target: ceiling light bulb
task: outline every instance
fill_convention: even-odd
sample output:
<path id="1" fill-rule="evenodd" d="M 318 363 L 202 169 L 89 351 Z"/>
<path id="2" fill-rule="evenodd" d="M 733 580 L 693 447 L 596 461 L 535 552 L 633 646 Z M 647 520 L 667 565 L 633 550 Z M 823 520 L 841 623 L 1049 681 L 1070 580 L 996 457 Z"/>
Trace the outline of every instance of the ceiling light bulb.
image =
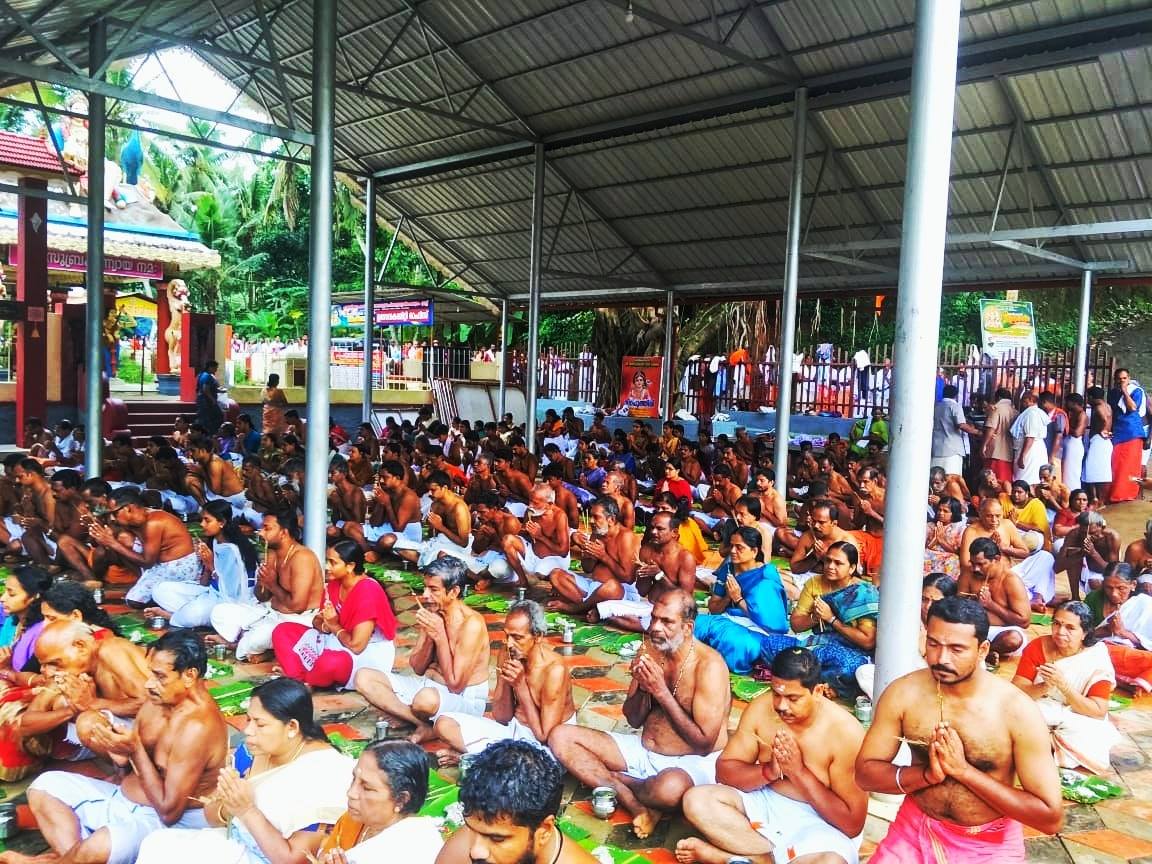
<path id="1" fill-rule="evenodd" d="M 635 19 L 631 0 L 629 0 L 626 12 L 624 19 L 626 24 L 632 24 Z"/>

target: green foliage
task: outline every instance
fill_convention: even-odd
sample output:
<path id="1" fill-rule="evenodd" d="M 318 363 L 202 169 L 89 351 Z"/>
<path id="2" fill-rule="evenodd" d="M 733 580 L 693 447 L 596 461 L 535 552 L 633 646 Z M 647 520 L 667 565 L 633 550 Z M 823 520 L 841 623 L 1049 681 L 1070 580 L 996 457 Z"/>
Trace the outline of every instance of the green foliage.
<path id="1" fill-rule="evenodd" d="M 539 340 L 541 346 L 580 344 L 581 345 L 590 343 L 596 314 L 592 308 L 573 312 L 541 314 Z"/>
<path id="2" fill-rule="evenodd" d="M 117 378 L 126 383 L 139 384 L 142 370 L 139 361 L 139 356 L 126 352 L 121 352 L 117 367 Z M 150 371 L 143 371 L 144 383 L 150 383 L 154 381 L 154 374 Z"/>

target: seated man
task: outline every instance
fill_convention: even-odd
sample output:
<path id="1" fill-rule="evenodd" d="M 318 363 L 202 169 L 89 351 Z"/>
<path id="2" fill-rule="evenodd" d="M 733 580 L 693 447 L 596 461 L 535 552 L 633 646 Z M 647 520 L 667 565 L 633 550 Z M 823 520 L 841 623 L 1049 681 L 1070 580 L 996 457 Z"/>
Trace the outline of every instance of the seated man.
<path id="1" fill-rule="evenodd" d="M 1072 599 L 1077 599 L 1100 587 L 1104 572 L 1109 563 L 1119 560 L 1122 543 L 1119 533 L 1109 527 L 1102 513 L 1088 509 L 1077 516 L 1075 529 L 1065 536 L 1065 540 L 1055 558 L 1054 568 L 1056 572 L 1067 571 Z"/>
<path id="2" fill-rule="evenodd" d="M 692 594 L 696 579 L 696 562 L 692 554 L 682 546 L 679 540 L 680 518 L 673 513 L 657 512 L 652 516 L 648 541 L 640 546 L 639 562 L 635 570 L 635 589 L 640 599 L 607 600 L 599 602 L 589 615 L 629 631 L 644 632 L 648 631 L 652 606 L 666 593 L 678 588 Z"/>
<path id="3" fill-rule="evenodd" d="M 654 607 L 648 633 L 650 649 L 639 654 L 631 664 L 632 681 L 622 710 L 628 724 L 642 730 L 640 735 L 609 733 L 578 726 L 558 725 L 549 738 L 550 747 L 567 770 L 588 787 L 612 786 L 622 804 L 633 816 L 632 825 L 637 836 L 644 839 L 653 831 L 663 812 L 677 809 L 685 792 L 692 786 L 715 783 L 715 762 L 720 750 L 726 745 L 731 696 L 728 670 L 721 655 L 692 637 L 696 608 L 692 594 L 678 589 L 665 594 Z"/>
<path id="4" fill-rule="evenodd" d="M 524 742 L 504 741 L 493 744 L 477 757 L 460 783 L 460 802 L 463 808 L 464 824 L 445 844 L 435 864 L 466 864 L 508 862 L 519 864 L 597 864 L 597 859 L 562 834 L 556 821 L 562 798 L 564 774 L 562 769 L 546 751 Z"/>
<path id="5" fill-rule="evenodd" d="M 128 583 L 135 582 L 139 576 L 139 567 L 107 548 L 92 540 L 88 529 L 95 519 L 104 517 L 93 514 L 106 514 L 110 508 L 111 486 L 106 480 L 93 478 L 81 484 L 79 500 L 77 504 L 78 516 L 83 531 L 83 535 L 63 534 L 58 539 L 57 556 L 61 563 L 70 567 L 85 581 L 95 579 Z M 117 539 L 124 546 L 139 552 L 143 547 L 138 536 L 129 530 L 114 524 L 113 529 Z M 112 576 L 118 572 L 123 577 L 113 581 Z"/>
<path id="6" fill-rule="evenodd" d="M 736 501 L 741 497 L 742 489 L 733 482 L 731 469 L 726 465 L 720 464 L 712 471 L 712 484 L 707 496 L 702 500 L 703 513 L 692 513 L 694 519 L 698 522 L 705 536 L 712 536 L 713 529 L 724 520 L 731 517 Z"/>
<path id="7" fill-rule="evenodd" d="M 298 542 L 295 534 L 297 521 L 293 515 L 281 513 L 268 513 L 259 532 L 267 547 L 266 557 L 258 569 L 254 603 L 218 603 L 211 611 L 211 625 L 224 642 L 235 645 L 235 657 L 240 660 L 268 651 L 272 645 L 272 632 L 279 623 L 290 621 L 310 626 L 322 603 L 324 580 L 319 560 L 312 550 Z"/>
<path id="8" fill-rule="evenodd" d="M 367 511 L 367 503 L 363 488 L 352 479 L 347 460 L 340 456 L 332 456 L 329 467 L 329 480 L 333 488 L 328 497 L 328 503 L 332 521 L 327 530 L 328 542 L 330 543 L 349 534 L 346 530 L 349 526 L 356 526 L 352 530 L 353 535 L 362 530 Z"/>
<path id="9" fill-rule="evenodd" d="M 232 505 L 234 517 L 249 518 L 251 509 L 244 492 L 244 484 L 231 461 L 217 454 L 213 440 L 207 436 L 194 436 L 189 441 L 187 452 L 192 462 L 192 471 L 189 475 L 188 488 L 201 505 L 209 500 L 226 500 Z"/>
<path id="10" fill-rule="evenodd" d="M 367 520 L 361 525 L 349 523 L 344 526 L 345 534 L 366 550 L 366 561 L 375 562 L 401 537 L 418 544 L 423 538 L 420 497 L 406 483 L 407 471 L 402 463 L 396 460 L 387 460 L 381 464 L 369 507 Z"/>
<path id="11" fill-rule="evenodd" d="M 39 827 L 55 856 L 64 861 L 122 864 L 133 862 L 145 836 L 165 826 L 195 829 L 208 827 L 198 798 L 215 790 L 217 775 L 227 756 L 228 733 L 222 714 L 202 682 L 207 666 L 206 651 L 198 638 L 190 631 L 172 631 L 159 638 L 148 653 L 148 700 L 140 710 L 134 726 L 123 725 L 94 710 L 82 715 L 80 722 L 90 726 L 92 744 L 126 774 L 118 784 L 61 771 L 50 771 L 37 778 L 28 789 L 28 801 Z M 35 860 L 15 853 L 5 853 L 0 861 L 12 862 Z"/>
<path id="12" fill-rule="evenodd" d="M 148 676 L 148 664 L 143 650 L 128 640 L 108 635 L 97 641 L 89 627 L 69 620 L 45 625 L 36 643 L 36 653 L 42 674 L 51 682 L 48 690 L 58 691 L 64 698 L 57 700 L 54 693 L 47 694 L 44 700 L 35 699 L 21 716 L 11 733 L 22 738 L 43 735 L 64 727 L 64 742 L 91 747 L 91 724 L 77 719 L 85 712 L 103 712 L 128 723 L 140 710 L 145 701 Z"/>
<path id="13" fill-rule="evenodd" d="M 364 668 L 358 671 L 354 679 L 355 688 L 373 705 L 388 715 L 417 726 L 410 739 L 418 744 L 433 737 L 433 724 L 443 712 L 460 712 L 480 717 L 487 702 L 490 650 L 487 626 L 482 615 L 461 602 L 466 570 L 463 560 L 452 556 L 445 556 L 431 562 L 424 570 L 425 585 L 416 622 L 419 635 L 408 660 L 414 676 Z"/>
<path id="14" fill-rule="evenodd" d="M 188 469 L 174 448 L 166 445 L 157 448 L 152 457 L 152 472 L 144 484 L 145 490 L 158 498 L 162 507 L 177 514 L 189 514 L 197 512 L 201 507 L 188 484 Z"/>
<path id="15" fill-rule="evenodd" d="M 845 541 L 855 544 L 855 540 L 837 524 L 840 515 L 838 506 L 827 499 L 816 499 L 807 505 L 807 517 L 808 529 L 801 534 L 791 557 L 790 568 L 794 576 L 823 571 L 823 562 L 824 554 L 833 543 Z M 796 580 L 798 584 L 806 580 Z"/>
<path id="16" fill-rule="evenodd" d="M 1054 559 L 1051 553 L 1040 548 L 1033 550 L 1029 547 L 1017 527 L 1004 516 L 1003 505 L 999 500 L 989 497 L 981 500 L 979 508 L 979 519 L 966 527 L 962 536 L 959 553 L 961 582 L 971 568 L 969 550 L 974 540 L 983 537 L 992 540 L 1003 555 L 1011 560 L 1010 566 L 1019 576 L 1027 588 L 1031 606 L 1041 612 L 1055 595 L 1055 582 Z"/>
<path id="17" fill-rule="evenodd" d="M 541 470 L 542 481 L 555 493 L 555 505 L 567 515 L 569 532 L 576 531 L 580 524 L 580 509 L 581 503 L 591 502 L 596 497 L 589 491 L 576 487 L 569 487 L 563 479 L 561 469 L 550 465 Z M 576 493 L 580 493 L 579 499 Z"/>
<path id="18" fill-rule="evenodd" d="M 992 651 L 999 656 L 1009 656 L 1019 653 L 1023 648 L 1027 637 L 1026 628 L 1031 624 L 1031 611 L 1026 587 L 1017 572 L 1010 568 L 1010 563 L 993 540 L 987 537 L 979 537 L 967 547 L 970 567 L 966 574 L 963 570 L 958 585 L 958 595 L 975 598 L 986 611 L 990 624 L 989 636 Z"/>
<path id="19" fill-rule="evenodd" d="M 704 834 L 706 840 L 691 837 L 678 841 L 676 852 L 679 863 L 728 861 L 740 855 L 753 860 L 778 861 L 806 860 L 855 864 L 859 845 L 855 839 L 863 831 L 869 798 L 855 783 L 854 768 L 865 731 L 846 709 L 814 692 L 820 678 L 820 663 L 808 649 L 790 648 L 777 654 L 772 663 L 772 689 L 749 704 L 716 765 L 717 781 L 726 785 L 694 787 L 686 792 L 683 804 L 686 819 Z"/>
<path id="20" fill-rule="evenodd" d="M 475 504 L 487 493 L 496 493 L 499 485 L 492 467 L 492 458 L 490 454 L 482 452 L 476 456 L 472 464 L 472 472 L 469 478 L 463 494 L 464 499 L 470 506 Z M 494 430 L 496 424 L 491 424 Z"/>
<path id="21" fill-rule="evenodd" d="M 14 473 L 20 500 L 14 515 L 4 520 L 4 525 L 0 526 L 0 541 L 7 543 L 10 552 L 27 554 L 39 563 L 46 563 L 56 552 L 56 543 L 48 536 L 56 523 L 56 500 L 42 464 L 35 459 L 29 457 L 20 461 Z"/>
<path id="22" fill-rule="evenodd" d="M 511 448 L 500 448 L 495 451 L 493 458 L 493 468 L 498 484 L 498 490 L 501 496 L 506 502 L 506 508 L 519 518 L 523 518 L 527 507 L 527 503 L 533 484 L 535 472 L 531 476 L 515 467 L 516 458 Z M 535 471 L 534 463 L 531 470 Z"/>
<path id="23" fill-rule="evenodd" d="M 574 535 L 571 548 L 580 556 L 582 575 L 574 574 L 566 569 L 555 569 L 549 575 L 549 580 L 560 599 L 549 600 L 548 609 L 573 614 L 585 614 L 602 600 L 639 599 L 634 583 L 639 537 L 619 524 L 619 512 L 616 502 L 611 498 L 603 497 L 592 504 L 588 511 L 592 527 L 592 537 L 582 540 L 580 534 Z"/>
<path id="24" fill-rule="evenodd" d="M 572 685 L 567 668 L 547 642 L 548 627 L 543 608 L 533 600 L 516 602 L 507 613 L 504 626 L 507 657 L 497 668 L 497 682 L 492 697 L 492 718 L 452 712 L 442 713 L 434 724 L 435 733 L 449 744 L 450 749 L 438 752 L 441 765 L 455 763 L 461 753 L 479 753 L 494 741 L 509 739 L 528 741 L 544 748 L 551 732 L 557 725 L 576 722 L 576 711 L 572 696 Z"/>
<path id="25" fill-rule="evenodd" d="M 524 517 L 521 532 L 516 535 L 505 535 L 502 539 L 502 550 L 520 585 L 527 586 L 537 578 L 546 576 L 556 569 L 567 569 L 570 563 L 570 534 L 567 514 L 555 504 L 555 493 L 549 485 L 541 483 L 534 486 L 529 498 L 529 504 Z"/>
<path id="26" fill-rule="evenodd" d="M 390 537 L 392 551 L 405 560 L 416 563 L 422 569 L 438 557 L 448 554 L 464 560 L 470 557 L 471 535 L 471 513 L 463 498 L 452 490 L 450 477 L 443 471 L 433 471 L 428 479 L 427 488 L 432 504 L 426 520 L 433 534 L 427 541 L 414 541 L 405 537 L 388 535 L 381 539 L 381 545 L 388 549 Z"/>
<path id="27" fill-rule="evenodd" d="M 855 782 L 866 791 L 905 796 L 896 817 L 870 861 L 874 864 L 901 864 L 925 861 L 1021 863 L 1027 861 L 1021 822 L 1045 834 L 1059 832 L 1064 820 L 1059 777 L 1046 725 L 1034 702 L 1010 683 L 986 671 L 989 619 L 981 605 L 970 598 L 950 597 L 934 602 L 927 613 L 925 669 L 914 671 L 892 682 L 879 700 L 855 765 Z M 912 765 L 894 765 L 893 761 L 905 740 L 911 748 Z"/>
<path id="28" fill-rule="evenodd" d="M 131 435 L 127 433 L 122 433 L 115 436 L 112 440 L 105 457 L 105 468 L 115 485 L 141 486 L 145 482 L 149 475 L 147 458 L 135 449 Z"/>
<path id="29" fill-rule="evenodd" d="M 470 573 L 475 579 L 477 591 L 484 592 L 488 591 L 493 580 L 504 585 L 518 582 L 518 576 L 512 569 L 502 550 L 503 541 L 505 537 L 518 535 L 522 529 L 521 521 L 502 507 L 502 503 L 497 493 L 487 492 L 478 496 L 472 505 L 473 540 L 470 558 L 465 561 Z"/>
<path id="30" fill-rule="evenodd" d="M 116 530 L 99 522 L 90 523 L 88 532 L 92 539 L 120 557 L 140 567 L 141 577 L 124 597 L 129 605 L 144 606 L 151 602 L 153 587 L 161 581 L 200 582 L 202 567 L 191 536 L 184 522 L 174 514 L 145 507 L 137 490 L 126 486 L 111 493 L 111 514 L 116 526 L 129 530 L 141 539 L 142 550 L 126 544 Z"/>

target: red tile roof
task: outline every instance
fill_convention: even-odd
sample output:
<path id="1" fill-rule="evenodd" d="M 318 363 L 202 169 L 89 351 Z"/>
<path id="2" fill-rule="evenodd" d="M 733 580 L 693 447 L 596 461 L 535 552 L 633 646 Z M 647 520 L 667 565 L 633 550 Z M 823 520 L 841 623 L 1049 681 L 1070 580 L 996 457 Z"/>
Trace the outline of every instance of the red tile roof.
<path id="1" fill-rule="evenodd" d="M 0 131 L 0 165 L 14 166 L 32 169 L 41 172 L 61 174 L 61 165 L 53 146 L 47 138 L 35 137 Z M 69 168 L 69 173 L 80 174 L 75 169 Z"/>

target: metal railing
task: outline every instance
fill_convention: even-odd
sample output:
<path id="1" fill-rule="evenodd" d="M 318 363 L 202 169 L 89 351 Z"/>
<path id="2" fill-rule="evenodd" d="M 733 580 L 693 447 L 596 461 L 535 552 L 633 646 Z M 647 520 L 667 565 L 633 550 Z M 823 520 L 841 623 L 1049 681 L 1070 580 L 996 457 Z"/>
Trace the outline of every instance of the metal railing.
<path id="1" fill-rule="evenodd" d="M 538 398 L 597 404 L 600 384 L 600 360 L 586 348 L 574 355 L 547 350 L 537 358 Z M 524 351 L 514 350 L 508 353 L 504 372 L 510 385 L 523 386 L 526 380 L 527 359 Z"/>
<path id="2" fill-rule="evenodd" d="M 867 365 L 858 364 L 844 349 L 806 350 L 802 362 L 793 369 L 793 413 L 836 414 L 843 416 L 864 416 L 877 407 L 888 411 L 891 388 L 891 346 L 882 346 L 869 353 Z M 1075 361 L 1075 350 L 1040 353 L 1023 348 L 1006 354 L 998 360 L 958 347 L 946 346 L 939 353 L 938 369 L 945 382 L 957 385 L 961 405 L 969 408 L 975 395 L 990 397 L 997 388 L 1006 387 L 1016 398 L 1023 392 L 1051 391 L 1058 396 L 1072 390 Z M 775 408 L 778 370 L 774 355 L 759 363 L 729 363 L 727 359 L 700 358 L 689 362 L 681 382 L 681 406 L 699 418 L 739 410 L 755 411 L 762 407 Z M 1102 346 L 1092 346 L 1088 358 L 1088 382 L 1108 386 L 1115 368 L 1115 361 Z"/>

